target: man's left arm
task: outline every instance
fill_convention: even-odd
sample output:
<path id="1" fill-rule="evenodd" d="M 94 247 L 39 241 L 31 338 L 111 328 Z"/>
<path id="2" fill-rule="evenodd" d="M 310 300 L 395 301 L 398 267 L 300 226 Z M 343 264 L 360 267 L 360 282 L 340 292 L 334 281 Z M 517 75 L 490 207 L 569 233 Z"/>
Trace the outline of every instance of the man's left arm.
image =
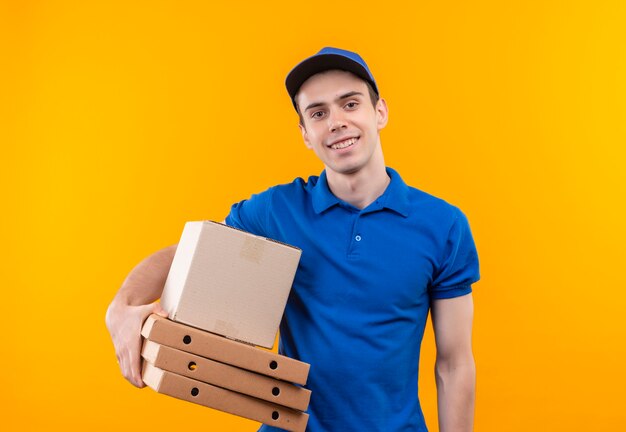
<path id="1" fill-rule="evenodd" d="M 447 299 L 432 300 L 431 313 L 437 351 L 435 371 L 437 389 L 439 432 L 468 432 L 473 431 L 476 378 L 476 371 L 471 342 L 473 314 L 473 300 L 471 293 L 463 296 Z"/>

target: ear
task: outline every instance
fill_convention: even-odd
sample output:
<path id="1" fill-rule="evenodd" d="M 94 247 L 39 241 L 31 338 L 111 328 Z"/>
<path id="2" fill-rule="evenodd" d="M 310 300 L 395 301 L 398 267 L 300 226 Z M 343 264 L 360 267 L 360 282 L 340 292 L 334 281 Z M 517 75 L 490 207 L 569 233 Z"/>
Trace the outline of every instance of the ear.
<path id="1" fill-rule="evenodd" d="M 383 98 L 379 98 L 379 99 L 376 105 L 377 124 L 377 128 L 380 132 L 387 124 L 388 120 L 388 110 L 386 102 Z"/>
<path id="2" fill-rule="evenodd" d="M 304 125 L 300 123 L 298 125 L 300 129 L 305 145 L 308 149 L 312 149 L 312 147 L 308 138 L 308 134 Z"/>

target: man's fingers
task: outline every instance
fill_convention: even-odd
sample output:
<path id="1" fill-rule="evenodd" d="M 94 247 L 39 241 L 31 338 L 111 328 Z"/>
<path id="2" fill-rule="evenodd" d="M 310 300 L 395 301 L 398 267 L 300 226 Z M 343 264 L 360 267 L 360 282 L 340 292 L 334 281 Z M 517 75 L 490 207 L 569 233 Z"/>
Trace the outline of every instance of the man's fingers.
<path id="1" fill-rule="evenodd" d="M 131 373 L 131 383 L 137 387 L 142 388 L 146 386 L 143 382 L 141 373 L 140 362 L 140 360 L 138 365 L 133 360 L 132 364 Z"/>
<path id="2" fill-rule="evenodd" d="M 128 380 L 137 387 L 142 388 L 146 386 L 142 379 L 141 372 L 142 360 L 141 356 L 142 338 L 139 336 L 134 341 L 128 343 L 129 349 L 127 352 L 128 356 Z M 141 308 L 139 315 L 140 320 L 139 327 L 137 331 L 138 336 L 140 332 L 143 324 L 149 315 L 153 313 L 164 317 L 168 316 L 167 312 L 162 308 L 159 302 L 150 304 L 139 307 Z"/>
<path id="3" fill-rule="evenodd" d="M 166 318 L 168 317 L 168 313 L 163 309 L 160 303 L 161 302 L 154 302 L 153 305 L 152 312 Z"/>
<path id="4" fill-rule="evenodd" d="M 129 351 L 129 356 L 131 372 L 131 375 L 133 379 L 133 384 L 138 387 L 141 388 L 145 386 L 142 379 L 141 372 L 141 338 L 139 338 L 133 350 Z"/>
<path id="5" fill-rule="evenodd" d="M 130 369 L 128 366 L 127 356 L 125 355 L 121 355 L 120 354 L 118 363 L 120 368 L 121 372 L 125 379 L 132 383 L 130 375 Z"/>
<path id="6" fill-rule="evenodd" d="M 133 350 L 126 349 L 121 357 L 119 362 L 121 371 L 125 379 L 135 386 L 141 388 L 145 386 L 141 377 L 140 362 L 140 357 L 133 356 Z"/>
<path id="7" fill-rule="evenodd" d="M 160 316 L 167 317 L 167 312 L 163 310 L 159 303 L 152 303 L 152 304 L 137 306 L 126 306 L 113 310 L 109 312 L 107 325 L 115 346 L 117 359 L 121 372 L 125 379 L 135 386 L 141 388 L 145 387 L 141 374 L 141 357 L 142 339 L 140 334 L 142 326 L 149 315 L 153 313 L 159 314 Z"/>

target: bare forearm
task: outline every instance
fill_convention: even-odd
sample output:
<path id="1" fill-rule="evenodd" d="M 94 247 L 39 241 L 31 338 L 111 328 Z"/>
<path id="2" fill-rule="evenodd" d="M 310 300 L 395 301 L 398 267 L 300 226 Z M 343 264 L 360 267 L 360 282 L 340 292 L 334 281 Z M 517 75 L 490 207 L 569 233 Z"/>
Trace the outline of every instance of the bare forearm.
<path id="1" fill-rule="evenodd" d="M 438 415 L 440 432 L 473 432 L 475 395 L 476 371 L 473 358 L 469 358 L 464 361 L 455 363 L 442 361 L 438 361 L 435 368 L 438 400 Z"/>
<path id="2" fill-rule="evenodd" d="M 158 251 L 144 259 L 129 273 L 112 302 L 111 307 L 119 304 L 135 306 L 149 304 L 160 298 L 170 268 L 176 251 L 176 244 Z"/>

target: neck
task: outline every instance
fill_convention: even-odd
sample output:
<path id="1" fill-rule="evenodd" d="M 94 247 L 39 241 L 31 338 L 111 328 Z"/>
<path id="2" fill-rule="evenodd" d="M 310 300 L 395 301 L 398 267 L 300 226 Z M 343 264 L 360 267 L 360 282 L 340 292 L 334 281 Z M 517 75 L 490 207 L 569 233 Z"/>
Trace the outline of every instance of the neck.
<path id="1" fill-rule="evenodd" d="M 340 173 L 327 169 L 326 172 L 328 184 L 331 191 L 335 196 L 359 209 L 363 209 L 368 206 L 383 194 L 389 183 L 390 179 L 386 171 L 381 148 L 380 145 L 374 153 L 372 163 L 353 173 Z"/>

